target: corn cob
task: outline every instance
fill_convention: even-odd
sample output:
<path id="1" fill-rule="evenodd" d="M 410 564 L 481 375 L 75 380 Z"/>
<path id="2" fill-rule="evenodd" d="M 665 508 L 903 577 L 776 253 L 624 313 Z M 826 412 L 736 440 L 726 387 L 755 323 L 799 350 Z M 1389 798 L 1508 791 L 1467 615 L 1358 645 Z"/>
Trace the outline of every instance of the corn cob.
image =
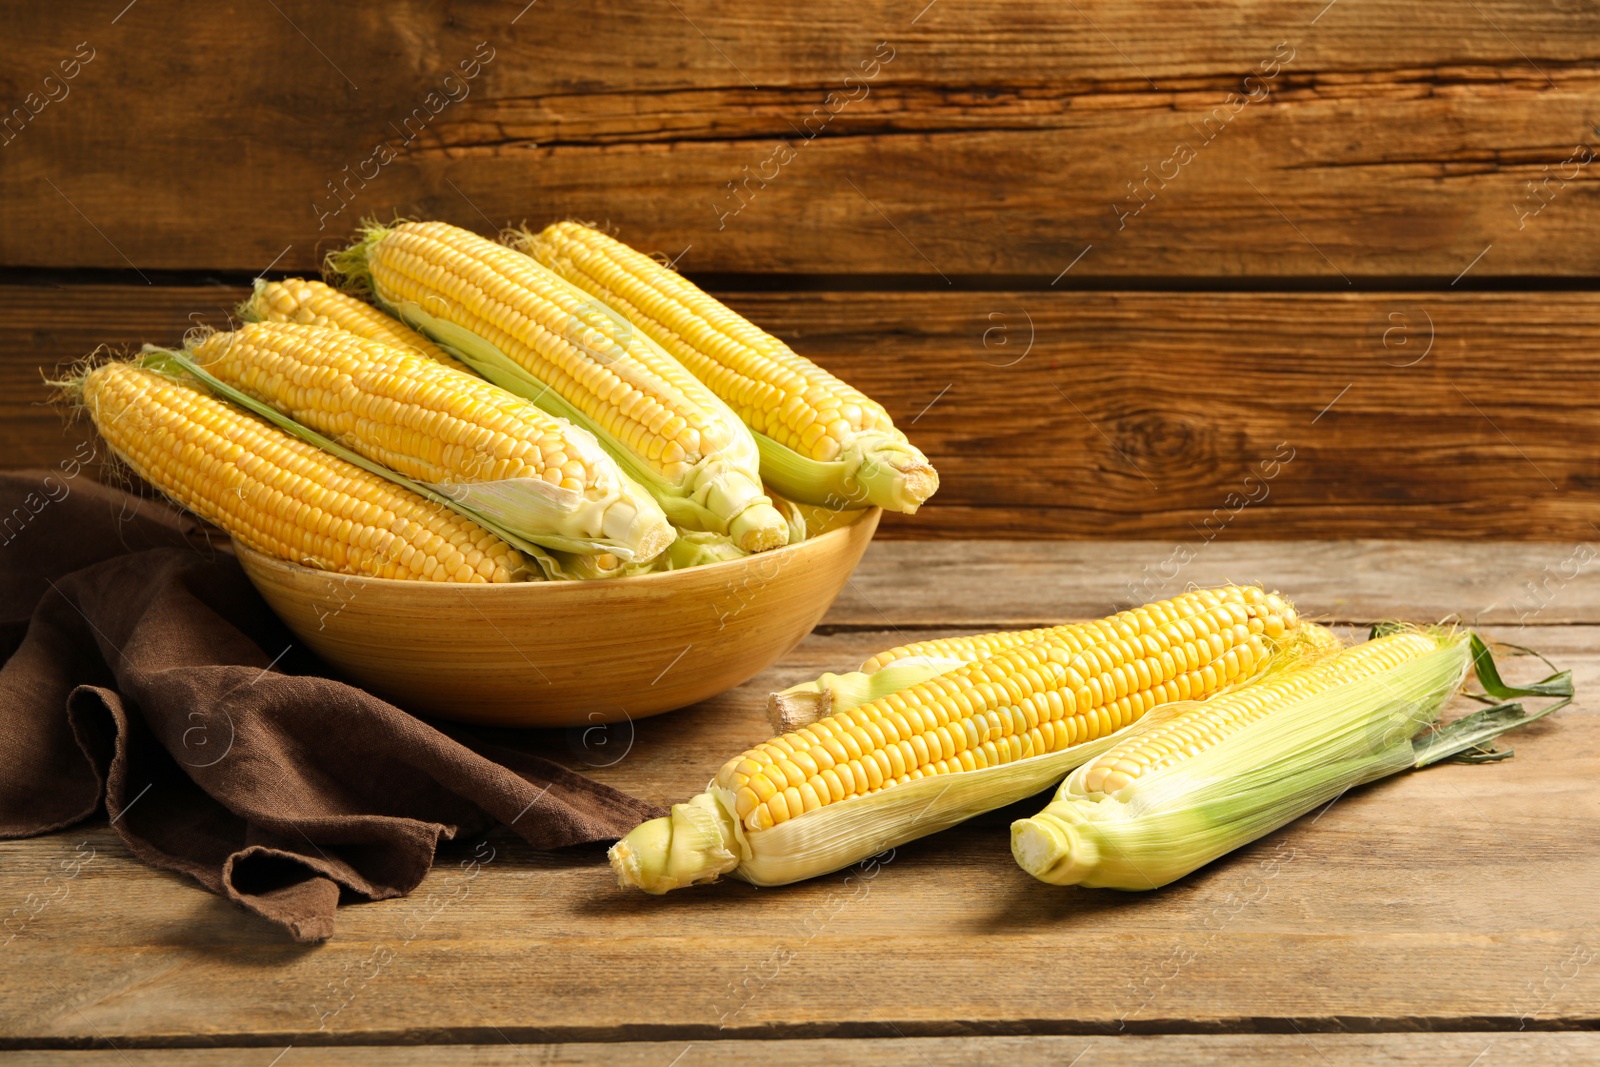
<path id="1" fill-rule="evenodd" d="M 472 508 L 518 537 L 554 550 L 583 553 L 612 552 L 628 562 L 641 562 L 659 555 L 676 535 L 656 501 L 622 471 L 589 433 L 477 377 L 451 370 L 410 348 L 367 339 L 340 330 L 291 323 L 263 322 L 204 338 L 190 350 L 194 364 L 217 379 L 363 456 Z"/>
<path id="2" fill-rule="evenodd" d="M 870 657 L 855 673 L 827 674 L 769 696 L 768 718 L 779 733 L 795 729 L 827 715 L 845 711 L 976 660 L 1052 638 L 1063 638 L 1083 644 L 1105 634 L 1105 622 L 1090 622 L 1014 631 L 927 640 L 893 648 Z M 1213 609 L 1218 601 L 1241 603 L 1245 614 L 1243 626 L 1251 633 L 1276 641 L 1300 622 L 1292 607 L 1279 597 L 1255 587 L 1229 586 L 1215 590 L 1213 594 L 1188 595 L 1146 606 L 1145 611 L 1162 611 L 1173 624 Z M 1310 640 L 1336 646 L 1336 639 L 1322 628 L 1308 628 L 1303 632 Z"/>
<path id="3" fill-rule="evenodd" d="M 786 544 L 789 527 L 762 491 L 755 438 L 731 410 L 666 352 L 613 311 L 520 253 L 456 227 L 430 222 L 372 228 L 361 242 L 334 259 L 352 286 L 368 285 L 375 299 L 446 347 L 492 381 L 590 429 L 634 477 L 652 490 L 676 526 L 730 534 L 745 551 L 762 551 Z"/>
<path id="4" fill-rule="evenodd" d="M 871 505 L 912 514 L 938 488 L 938 476 L 924 455 L 909 443 L 880 405 L 761 330 L 665 266 L 605 234 L 571 221 L 550 225 L 538 234 L 514 233 L 511 242 L 570 283 L 616 309 L 723 398 L 757 435 L 763 479 L 781 494 L 797 501 L 838 509 Z"/>
<path id="5" fill-rule="evenodd" d="M 1133 890 L 1159 887 L 1333 799 L 1355 785 L 1450 756 L 1527 720 L 1518 704 L 1487 709 L 1414 743 L 1418 731 L 1432 724 L 1469 669 L 1469 633 L 1435 630 L 1393 633 L 1202 704 L 1178 704 L 1148 719 L 1111 749 L 1071 773 L 1043 812 L 1012 824 L 1012 853 L 1023 868 L 1046 882 Z M 1480 660 L 1480 681 L 1495 694 L 1571 696 L 1570 676 L 1547 679 L 1541 689 L 1511 690 L 1488 682 Z M 1473 659 L 1482 646 L 1473 639 Z"/>
<path id="6" fill-rule="evenodd" d="M 239 315 L 247 322 L 286 322 L 340 329 L 368 339 L 413 348 L 434 360 L 462 373 L 472 374 L 471 370 L 424 336 L 400 321 L 355 298 L 316 280 L 293 278 L 279 282 L 256 281 L 250 298 L 238 308 Z"/>
<path id="7" fill-rule="evenodd" d="M 525 578 L 523 558 L 505 542 L 452 512 L 328 454 L 193 387 L 126 363 L 108 363 L 93 369 L 73 385 L 106 443 L 135 473 L 183 507 L 221 527 L 249 548 L 308 567 L 373 577 L 470 582 L 506 582 Z"/>
<path id="8" fill-rule="evenodd" d="M 1246 589 L 1203 590 L 1078 627 L 1058 629 L 1034 644 L 1013 646 L 758 745 L 726 763 L 704 793 L 630 832 L 610 853 L 620 883 L 658 893 L 730 873 L 759 885 L 780 884 L 825 873 L 979 813 L 1025 797 L 1106 748 L 1115 732 L 1162 703 L 1206 697 L 1256 676 L 1293 650 L 1307 626 L 1285 606 L 1273 627 L 1277 637 L 1251 631 Z"/>

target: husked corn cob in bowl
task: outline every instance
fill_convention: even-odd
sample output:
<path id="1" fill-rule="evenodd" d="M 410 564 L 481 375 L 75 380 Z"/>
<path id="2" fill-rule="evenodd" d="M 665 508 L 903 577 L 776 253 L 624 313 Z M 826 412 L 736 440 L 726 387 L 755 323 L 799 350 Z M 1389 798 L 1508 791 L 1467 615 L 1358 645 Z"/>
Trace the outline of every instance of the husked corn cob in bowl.
<path id="1" fill-rule="evenodd" d="M 330 261 L 347 285 L 365 289 L 378 302 L 490 380 L 593 432 L 629 473 L 653 492 L 671 520 L 682 528 L 728 534 L 743 551 L 767 551 L 788 543 L 789 526 L 762 488 L 759 451 L 751 432 L 725 402 L 620 313 L 566 282 L 521 253 L 470 232 L 439 222 L 409 223 L 369 228 L 363 240 Z"/>
<path id="2" fill-rule="evenodd" d="M 651 561 L 668 547 L 677 535 L 653 497 L 631 479 L 586 431 L 464 371 L 454 370 L 412 348 L 325 327 L 268 321 L 206 336 L 186 352 L 196 369 L 376 462 L 474 508 L 521 538 L 553 550 L 594 554 L 608 552 L 628 562 Z"/>
<path id="3" fill-rule="evenodd" d="M 537 234 L 518 232 L 510 241 L 565 280 L 616 309 L 711 388 L 749 425 L 761 450 L 761 475 L 772 488 L 796 501 L 833 507 L 870 505 L 913 514 L 938 488 L 938 477 L 928 459 L 899 432 L 883 407 L 766 333 L 670 269 L 613 238 L 573 221 L 552 224 Z"/>
<path id="4" fill-rule="evenodd" d="M 391 316 L 318 280 L 292 278 L 273 282 L 257 279 L 250 297 L 237 310 L 245 322 L 283 322 L 337 329 L 368 339 L 413 348 L 424 355 L 455 370 L 471 373 L 469 369 L 422 335 Z"/>
<path id="5" fill-rule="evenodd" d="M 620 883 L 659 893 L 729 875 L 761 885 L 777 885 L 822 874 L 1037 792 L 1106 748 L 1121 729 L 1163 704 L 1214 696 L 1338 644 L 1330 633 L 1301 619 L 1283 599 L 1251 587 L 1227 587 L 1190 593 L 1100 620 L 1023 635 L 991 635 L 942 650 L 965 655 L 862 703 L 842 702 L 832 713 L 753 748 L 725 763 L 703 794 L 673 807 L 669 816 L 642 824 L 614 847 L 610 857 Z"/>
<path id="6" fill-rule="evenodd" d="M 406 578 L 432 582 L 507 583 L 523 578 L 526 566 L 521 554 L 495 536 L 458 515 L 228 405 L 203 390 L 129 363 L 111 362 L 92 369 L 70 384 L 111 450 L 139 476 L 185 508 L 225 529 L 247 548 L 316 569 L 388 579 Z"/>

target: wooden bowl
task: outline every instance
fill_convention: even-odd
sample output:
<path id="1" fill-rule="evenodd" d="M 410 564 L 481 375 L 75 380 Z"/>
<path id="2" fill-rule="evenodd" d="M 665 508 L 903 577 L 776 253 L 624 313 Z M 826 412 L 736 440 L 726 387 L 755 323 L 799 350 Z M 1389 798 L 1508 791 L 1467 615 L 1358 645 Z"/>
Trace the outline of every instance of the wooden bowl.
<path id="1" fill-rule="evenodd" d="M 269 605 L 304 644 L 359 685 L 411 711 L 474 723 L 532 727 L 592 725 L 652 715 L 697 702 L 746 681 L 795 646 L 819 622 L 864 553 L 882 513 L 873 508 L 853 523 L 796 545 L 744 558 L 682 570 L 607 580 L 470 585 L 356 577 L 303 568 L 234 544 L 243 569 Z"/>

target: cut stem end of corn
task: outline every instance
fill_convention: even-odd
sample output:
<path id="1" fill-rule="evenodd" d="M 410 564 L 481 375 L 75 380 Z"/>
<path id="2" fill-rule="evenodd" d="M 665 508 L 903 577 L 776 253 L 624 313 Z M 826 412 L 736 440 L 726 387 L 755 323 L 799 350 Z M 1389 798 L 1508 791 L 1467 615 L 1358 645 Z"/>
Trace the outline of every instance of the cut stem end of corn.
<path id="1" fill-rule="evenodd" d="M 833 692 L 813 682 L 769 695 L 767 716 L 774 733 L 779 735 L 799 729 L 833 713 Z"/>
<path id="2" fill-rule="evenodd" d="M 936 492 L 939 486 L 938 473 L 920 452 L 904 443 L 893 444 L 866 452 L 856 474 L 867 503 L 906 514 L 914 514 L 924 502 Z"/>
<path id="3" fill-rule="evenodd" d="M 669 815 L 642 823 L 610 849 L 607 855 L 621 888 L 637 888 L 656 895 L 695 884 L 714 881 L 738 867 L 737 832 L 729 815 L 713 796 L 705 792 L 687 802 L 674 805 Z"/>
<path id="4" fill-rule="evenodd" d="M 768 720 L 778 735 L 793 731 L 839 712 L 850 711 L 862 705 L 894 694 L 961 666 L 966 660 L 956 658 L 924 657 L 906 657 L 873 672 L 825 673 L 816 679 L 769 695 Z"/>
<path id="5" fill-rule="evenodd" d="M 1020 867 L 1039 880 L 1055 884 L 1076 884 L 1095 865 L 1094 846 L 1080 835 L 1070 822 L 1048 812 L 1041 812 L 1038 816 L 1013 822 L 1011 829 L 1011 842 L 1013 854 Z"/>
<path id="6" fill-rule="evenodd" d="M 789 524 L 771 503 L 757 503 L 744 509 L 728 524 L 728 534 L 742 551 L 752 553 L 768 551 L 787 545 L 790 538 Z"/>

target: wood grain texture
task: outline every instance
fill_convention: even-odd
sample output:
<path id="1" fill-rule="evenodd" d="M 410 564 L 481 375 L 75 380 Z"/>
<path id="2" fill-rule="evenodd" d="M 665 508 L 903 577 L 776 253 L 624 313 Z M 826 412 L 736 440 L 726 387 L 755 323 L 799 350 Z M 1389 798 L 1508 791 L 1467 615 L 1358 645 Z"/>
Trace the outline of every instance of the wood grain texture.
<path id="1" fill-rule="evenodd" d="M 1111 0 L 1077 8 L 1041 1 L 936 5 L 831 2 L 752 10 L 729 0 L 657 5 L 498 2 L 464 7 L 425 1 L 331 9 L 303 0 L 263 6 L 235 1 L 115 11 L 116 4 L 78 2 L 13 13 L 0 100 L 17 109 L 82 41 L 93 53 L 61 98 L 10 131 L 1 179 L 0 265 L 136 268 L 307 268 L 363 216 L 416 212 L 474 226 L 573 217 L 610 221 L 625 239 L 683 258 L 687 270 L 952 276 L 996 273 L 1052 279 L 1090 245 L 1074 276 L 1282 277 L 1456 276 L 1490 245 L 1477 276 L 1591 276 L 1600 262 L 1593 166 L 1562 163 L 1593 136 L 1600 15 L 1580 5 L 1494 0 L 1462 9 L 1420 0 L 1390 0 L 1328 10 L 1271 3 L 1149 5 Z M 443 82 L 476 54 L 488 58 L 469 82 Z M 1135 185 L 1149 206 L 1127 220 Z"/>
<path id="2" fill-rule="evenodd" d="M 1502 1067 L 1582 1067 L 1600 1057 L 1600 1035 L 1586 1033 L 1442 1034 L 1194 1035 L 811 1039 L 778 1041 L 612 1042 L 597 1044 L 514 1045 L 508 1042 L 464 1046 L 293 1048 L 280 1062 L 285 1067 L 333 1067 L 389 1064 L 398 1067 L 527 1067 L 534 1063 L 551 1067 L 728 1067 L 732 1064 L 758 1063 L 772 1067 L 806 1067 L 846 1063 L 869 1067 L 893 1064 L 925 1064 L 934 1067 L 1064 1067 L 1077 1057 L 1083 1064 L 1112 1063 L 1125 1067 L 1228 1063 L 1248 1065 L 1314 1061 L 1332 1067 L 1361 1067 L 1378 1062 L 1406 1067 L 1459 1067 L 1487 1051 L 1484 1061 Z M 191 1049 L 18 1052 L 7 1055 L 13 1067 L 166 1067 L 213 1067 L 257 1062 L 268 1067 L 273 1048 L 244 1049 Z"/>
<path id="3" fill-rule="evenodd" d="M 1028 628 L 1060 621 L 1091 619 L 1188 589 L 1229 583 L 1257 583 L 1290 596 L 1301 611 L 1320 621 L 1365 623 L 1394 619 L 1424 624 L 1456 618 L 1473 625 L 1497 625 L 1524 636 L 1517 643 L 1538 643 L 1544 627 L 1570 623 L 1600 623 L 1600 551 L 1593 536 L 1577 543 L 1509 544 L 1502 542 L 1381 541 L 1215 542 L 1185 566 L 1176 566 L 1168 544 L 1118 541 L 1078 543 L 1008 541 L 874 542 L 864 562 L 821 623 L 825 630 L 960 627 L 974 631 Z"/>
<path id="4" fill-rule="evenodd" d="M 1600 376 L 1593 338 L 1600 297 L 1589 293 L 1500 294 L 958 293 L 727 293 L 731 305 L 883 402 L 941 471 L 942 489 L 916 517 L 887 516 L 881 537 L 1154 538 L 1170 543 L 1151 563 L 1188 552 L 1204 556 L 1226 541 L 1284 537 L 1594 538 L 1600 481 L 1600 424 L 1593 407 Z M 50 465 L 70 454 L 82 429 L 64 431 L 39 378 L 103 343 L 172 342 L 196 322 L 224 325 L 239 288 L 0 287 L 0 461 L 11 466 Z"/>
<path id="5" fill-rule="evenodd" d="M 1032 881 L 1011 863 L 1004 826 L 1039 803 L 1030 801 L 902 848 L 869 879 L 841 874 L 771 891 L 730 883 L 654 899 L 616 889 L 597 849 L 544 854 L 497 835 L 495 858 L 471 879 L 457 863 L 473 843 L 455 843 L 411 898 L 344 909 L 337 939 L 315 949 L 292 945 L 222 901 L 133 861 L 103 826 L 0 845 L 0 901 L 50 898 L 0 951 L 0 1047 L 253 1045 L 276 1050 L 323 1045 L 651 1040 L 682 1045 L 731 1038 L 862 1038 L 1109 1033 L 1272 1033 L 1321 1048 L 1323 1035 L 1480 1029 L 1460 1063 L 1522 1028 L 1539 1031 L 1593 1028 L 1600 1020 L 1593 885 L 1600 876 L 1593 780 L 1600 773 L 1599 628 L 1569 625 L 1541 630 L 1540 649 L 1576 671 L 1580 702 L 1515 739 L 1516 759 L 1485 767 L 1443 766 L 1367 787 L 1164 890 L 1144 896 L 1053 887 Z M 560 759 L 649 799 L 677 800 L 699 789 L 725 755 L 765 736 L 759 695 L 797 671 L 851 663 L 894 639 L 891 632 L 814 635 L 778 667 L 706 705 L 616 731 L 606 747 L 563 733 L 522 735 Z M 77 877 L 52 883 L 79 845 L 96 850 Z M 1395 1037 L 1341 1037 L 1352 1061 Z M 1422 1064 L 1456 1050 L 1454 1039 L 1405 1052 Z M 1066 968 L 1072 973 L 1072 996 L 1040 995 Z M 1589 1056 L 1588 1046 L 1550 1044 L 1550 1055 Z"/>

